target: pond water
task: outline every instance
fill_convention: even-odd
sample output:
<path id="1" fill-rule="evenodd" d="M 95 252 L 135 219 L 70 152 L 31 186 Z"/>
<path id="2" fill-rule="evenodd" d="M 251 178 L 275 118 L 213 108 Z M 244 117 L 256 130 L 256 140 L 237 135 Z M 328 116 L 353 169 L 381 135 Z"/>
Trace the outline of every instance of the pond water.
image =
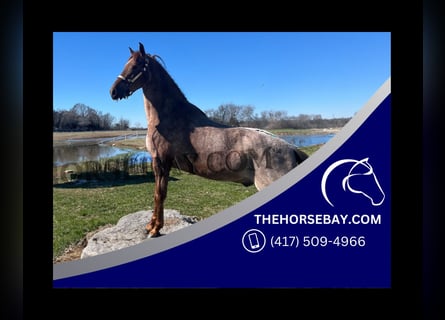
<path id="1" fill-rule="evenodd" d="M 53 166 L 60 166 L 65 164 L 82 162 L 85 161 L 96 161 L 102 159 L 130 153 L 133 153 L 132 158 L 137 161 L 150 161 L 151 159 L 150 154 L 145 151 L 136 151 L 133 149 L 125 149 L 103 144 L 92 143 L 87 145 L 73 143 L 72 145 L 54 146 L 53 149 Z M 326 143 L 328 141 L 335 135 L 332 134 L 326 134 L 322 135 L 287 135 L 279 136 L 288 142 L 297 146 L 298 147 L 303 147 Z"/>
<path id="2" fill-rule="evenodd" d="M 117 148 L 117 147 L 99 144 L 93 144 L 89 145 L 75 145 L 53 146 L 53 165 L 58 166 L 69 163 L 74 163 L 88 161 L 96 161 L 105 158 L 110 158 L 119 155 L 134 152 L 134 150 L 128 149 Z"/>
<path id="3" fill-rule="evenodd" d="M 284 135 L 280 136 L 281 138 L 294 145 L 298 147 L 306 147 L 321 144 L 323 144 L 330 140 L 334 135 L 335 134 L 321 134 L 317 135 Z"/>

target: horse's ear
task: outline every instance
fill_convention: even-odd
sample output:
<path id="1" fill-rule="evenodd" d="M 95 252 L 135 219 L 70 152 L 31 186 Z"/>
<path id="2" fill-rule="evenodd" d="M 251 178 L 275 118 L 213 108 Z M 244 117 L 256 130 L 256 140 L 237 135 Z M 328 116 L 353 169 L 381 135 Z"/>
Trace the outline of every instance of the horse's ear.
<path id="1" fill-rule="evenodd" d="M 134 52 L 132 48 L 130 47 L 129 46 L 130 53 L 133 54 Z"/>
<path id="2" fill-rule="evenodd" d="M 140 53 L 144 56 L 146 55 L 144 46 L 143 45 L 140 41 L 139 43 L 139 49 Z"/>

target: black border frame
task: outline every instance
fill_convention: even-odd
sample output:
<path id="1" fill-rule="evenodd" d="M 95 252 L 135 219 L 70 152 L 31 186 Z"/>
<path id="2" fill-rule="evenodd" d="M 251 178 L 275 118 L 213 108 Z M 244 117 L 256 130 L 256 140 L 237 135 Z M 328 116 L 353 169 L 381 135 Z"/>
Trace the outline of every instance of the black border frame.
<path id="1" fill-rule="evenodd" d="M 290 7 L 277 3 L 265 5 L 263 15 L 240 9 L 226 2 L 223 9 L 215 3 L 215 10 L 219 10 L 218 16 L 187 4 L 187 10 L 177 12 L 195 12 L 193 16 L 180 14 L 175 18 L 171 8 L 158 8 L 152 3 L 147 3 L 147 17 L 139 16 L 140 22 L 134 15 L 142 14 L 142 4 L 135 3 L 128 17 L 121 16 L 124 4 L 106 4 L 112 8 L 107 14 L 79 2 L 54 4 L 52 11 L 46 12 L 39 2 L 24 4 L 24 137 L 24 159 L 32 159 L 36 133 L 48 142 L 43 154 L 52 156 L 52 31 L 175 31 L 179 30 L 196 31 L 378 31 L 391 32 L 392 44 L 392 85 L 393 205 L 393 284 L 391 289 L 187 289 L 178 290 L 154 289 L 52 289 L 52 218 L 51 214 L 52 184 L 41 186 L 31 179 L 37 166 L 41 171 L 50 172 L 51 161 L 42 156 L 41 163 L 24 167 L 24 206 L 24 304 L 28 306 L 44 295 L 49 296 L 40 300 L 39 308 L 25 309 L 25 316 L 45 315 L 58 308 L 75 317 L 96 312 L 99 316 L 117 315 L 120 310 L 126 317 L 139 314 L 147 317 L 165 314 L 175 310 L 181 314 L 194 316 L 200 309 L 202 314 L 228 316 L 244 313 L 252 317 L 265 314 L 298 316 L 309 313 L 311 318 L 322 316 L 360 318 L 364 316 L 390 316 L 415 315 L 422 310 L 422 159 L 421 155 L 422 117 L 422 5 L 415 1 L 404 5 L 403 9 L 389 7 L 385 2 L 362 3 L 354 7 L 333 3 L 310 10 L 297 4 Z M 47 16 L 49 26 L 38 25 L 32 20 L 41 22 Z M 407 149 L 407 125 L 412 138 Z M 106 302 L 98 307 L 97 298 Z M 410 172 L 407 184 L 406 165 Z"/>

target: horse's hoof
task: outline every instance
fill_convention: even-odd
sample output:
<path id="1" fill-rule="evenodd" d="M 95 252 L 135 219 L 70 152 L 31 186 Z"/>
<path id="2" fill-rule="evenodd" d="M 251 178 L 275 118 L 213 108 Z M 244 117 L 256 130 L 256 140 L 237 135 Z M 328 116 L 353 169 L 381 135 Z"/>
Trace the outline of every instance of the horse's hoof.
<path id="1" fill-rule="evenodd" d="M 156 232 L 145 230 L 147 234 L 147 238 L 156 238 L 162 235 L 160 233 L 159 231 Z"/>

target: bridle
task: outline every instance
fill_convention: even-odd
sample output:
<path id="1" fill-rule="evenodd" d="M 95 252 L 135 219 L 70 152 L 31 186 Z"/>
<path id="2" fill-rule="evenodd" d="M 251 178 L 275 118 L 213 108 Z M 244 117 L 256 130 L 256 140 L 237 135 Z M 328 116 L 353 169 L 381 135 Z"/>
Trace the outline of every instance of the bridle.
<path id="1" fill-rule="evenodd" d="M 130 79 L 127 78 L 122 75 L 123 74 L 118 75 L 117 79 L 118 78 L 121 79 L 124 81 L 130 83 L 128 84 L 132 84 L 146 72 L 148 67 L 149 61 L 149 59 L 147 55 L 145 58 L 145 63 L 143 68 L 140 72 Z"/>

